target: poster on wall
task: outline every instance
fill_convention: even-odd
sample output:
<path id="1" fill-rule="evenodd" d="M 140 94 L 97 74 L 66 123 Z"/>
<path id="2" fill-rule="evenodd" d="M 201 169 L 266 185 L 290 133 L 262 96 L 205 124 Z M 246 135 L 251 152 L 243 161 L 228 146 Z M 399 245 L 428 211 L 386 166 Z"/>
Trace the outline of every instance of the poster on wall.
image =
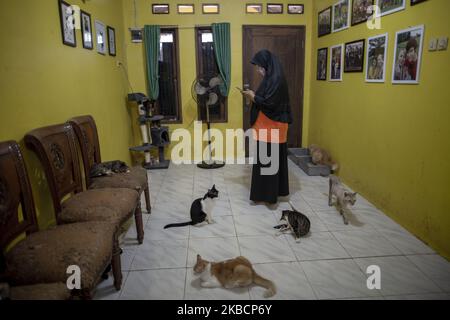
<path id="1" fill-rule="evenodd" d="M 332 7 L 329 7 L 318 13 L 318 36 L 321 37 L 323 36 L 331 33 L 331 19 Z"/>
<path id="2" fill-rule="evenodd" d="M 392 81 L 393 83 L 402 84 L 418 84 L 419 82 L 420 71 L 424 33 L 424 27 L 423 25 L 396 32 L 395 41 L 395 48 Z"/>
<path id="3" fill-rule="evenodd" d="M 344 44 L 345 46 L 345 57 L 344 72 L 363 72 L 364 66 L 364 58 L 365 40 L 363 39 Z"/>
<path id="4" fill-rule="evenodd" d="M 352 12 L 351 25 L 353 26 L 367 21 L 369 17 L 371 17 L 373 13 L 372 10 L 373 5 L 375 0 L 353 0 L 352 3 Z"/>
<path id="5" fill-rule="evenodd" d="M 81 24 L 82 36 L 83 48 L 91 50 L 93 49 L 93 44 L 91 15 L 86 12 L 82 11 L 80 11 Z"/>
<path id="6" fill-rule="evenodd" d="M 108 26 L 107 29 L 108 35 L 108 39 L 109 55 L 112 56 L 116 56 L 116 44 L 115 33 L 115 29 L 111 27 Z"/>
<path id="7" fill-rule="evenodd" d="M 96 34 L 97 48 L 97 52 L 103 55 L 106 55 L 106 41 L 107 43 L 106 36 L 106 25 L 101 22 L 97 20 L 95 22 Z"/>
<path id="8" fill-rule="evenodd" d="M 76 47 L 76 41 L 75 18 L 75 14 L 74 10 L 71 5 L 63 1 L 58 1 L 59 10 L 60 16 L 60 21 L 63 43 L 68 46 Z"/>
<path id="9" fill-rule="evenodd" d="M 343 67 L 342 69 L 343 59 L 343 49 L 344 45 L 342 44 L 331 47 L 330 52 L 330 81 L 342 81 Z"/>
<path id="10" fill-rule="evenodd" d="M 317 80 L 326 81 L 327 77 L 327 72 L 328 52 L 328 48 L 323 48 L 318 50 L 317 67 Z"/>
<path id="11" fill-rule="evenodd" d="M 350 16 L 350 0 L 341 0 L 333 6 L 333 11 L 332 18 L 333 16 L 332 25 L 332 32 L 336 32 L 349 28 Z"/>
<path id="12" fill-rule="evenodd" d="M 385 82 L 386 64 L 387 55 L 388 39 L 388 34 L 386 34 L 375 36 L 368 39 L 368 45 L 366 58 L 367 62 L 366 73 L 366 82 L 379 83 Z"/>
<path id="13" fill-rule="evenodd" d="M 400 11 L 405 9 L 406 5 L 406 0 L 377 0 L 377 5 L 379 9 L 377 16 L 383 16 Z"/>

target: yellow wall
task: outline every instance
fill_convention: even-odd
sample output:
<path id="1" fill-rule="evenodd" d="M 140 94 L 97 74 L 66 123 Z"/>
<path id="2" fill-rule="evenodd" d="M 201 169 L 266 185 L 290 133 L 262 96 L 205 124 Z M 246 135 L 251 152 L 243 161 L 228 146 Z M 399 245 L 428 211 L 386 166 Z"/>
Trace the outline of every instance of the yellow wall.
<path id="1" fill-rule="evenodd" d="M 171 4 L 169 15 L 153 15 L 151 11 L 152 1 L 137 0 L 137 26 L 142 27 L 147 24 L 170 25 L 179 25 L 179 39 L 181 86 L 181 98 L 183 121 L 182 125 L 170 125 L 172 131 L 177 128 L 187 128 L 193 120 L 197 120 L 197 106 L 191 96 L 191 86 L 196 77 L 195 25 L 207 25 L 217 22 L 231 22 L 232 62 L 232 79 L 231 88 L 242 87 L 243 66 L 242 55 L 242 25 L 247 24 L 288 25 L 306 25 L 306 47 L 305 74 L 309 75 L 311 71 L 310 65 L 311 55 L 312 20 L 313 0 L 300 1 L 305 4 L 305 15 L 290 15 L 286 13 L 282 15 L 269 15 L 265 14 L 259 15 L 245 14 L 245 1 L 237 0 L 217 1 L 220 5 L 220 15 L 202 15 L 201 10 L 201 3 L 208 2 L 196 0 L 187 2 L 195 4 L 195 15 L 179 15 L 176 11 L 176 4 L 183 1 L 165 1 Z M 131 43 L 130 35 L 126 34 L 126 43 L 130 80 L 135 91 L 146 92 L 146 86 L 142 44 Z M 214 124 L 214 128 L 222 130 L 237 128 L 242 128 L 242 96 L 238 91 L 232 89 L 228 101 L 228 123 Z M 123 0 L 126 28 L 135 27 L 133 1 Z M 305 81 L 304 114 L 304 119 L 309 119 L 309 81 Z M 306 120 L 303 125 L 303 141 L 307 142 L 308 124 Z M 287 10 L 286 5 L 292 1 L 285 0 L 276 2 L 285 4 L 285 11 Z M 264 4 L 271 1 L 255 1 Z M 193 124 L 188 128 L 193 132 Z M 139 136 L 135 142 L 140 143 Z"/>
<path id="2" fill-rule="evenodd" d="M 364 24 L 333 34 L 318 38 L 316 30 L 313 37 L 313 71 L 311 77 L 311 97 L 309 142 L 319 144 L 327 148 L 341 165 L 339 174 L 343 180 L 402 225 L 444 255 L 450 258 L 450 214 L 449 189 L 450 167 L 450 145 L 448 140 L 450 136 L 450 92 L 448 86 L 450 78 L 450 51 L 428 52 L 428 42 L 433 37 L 450 35 L 450 21 L 447 16 L 450 11 L 450 0 L 431 0 L 410 8 L 409 0 L 406 10 L 382 17 L 382 30 L 369 30 Z M 317 49 L 369 37 L 388 32 L 389 38 L 386 84 L 366 84 L 363 73 L 344 73 L 342 82 L 336 83 L 316 81 Z M 425 24 L 425 40 L 419 85 L 391 85 L 395 32 L 409 27 Z M 317 0 L 316 13 L 335 2 L 331 0 Z M 314 30 L 318 29 L 314 18 Z"/>
<path id="3" fill-rule="evenodd" d="M 45 228 L 54 222 L 54 215 L 47 184 L 43 175 L 41 166 L 33 153 L 27 151 L 23 145 L 23 135 L 33 128 L 64 122 L 71 117 L 90 113 L 96 119 L 99 131 L 103 156 L 104 160 L 121 159 L 131 161 L 128 150 L 133 138 L 130 128 L 131 118 L 125 102 L 126 86 L 123 73 L 116 65 L 116 60 L 124 61 L 123 34 L 123 15 L 120 1 L 93 0 L 85 4 L 78 0 L 69 2 L 92 14 L 92 20 L 97 19 L 115 28 L 118 45 L 118 59 L 108 56 L 103 56 L 94 51 L 82 49 L 81 32 L 77 30 L 77 49 L 62 44 L 57 1 L 53 0 L 1 0 L 0 5 L 0 36 L 2 43 L 0 54 L 0 141 L 13 139 L 19 141 L 23 148 L 38 210 L 40 227 Z"/>

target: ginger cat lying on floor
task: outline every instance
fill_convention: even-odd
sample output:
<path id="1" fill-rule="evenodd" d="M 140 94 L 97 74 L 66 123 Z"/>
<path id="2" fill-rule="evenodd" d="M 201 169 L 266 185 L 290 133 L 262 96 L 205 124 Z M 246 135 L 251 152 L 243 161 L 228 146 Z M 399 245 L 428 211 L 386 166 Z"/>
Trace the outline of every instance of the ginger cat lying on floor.
<path id="1" fill-rule="evenodd" d="M 197 254 L 197 262 L 194 268 L 195 274 L 200 275 L 200 283 L 202 288 L 212 288 L 223 287 L 227 289 L 231 289 L 241 287 L 246 287 L 253 284 L 266 288 L 267 290 L 264 295 L 265 298 L 273 297 L 276 293 L 276 288 L 273 282 L 262 277 L 256 273 L 251 264 L 246 258 L 241 256 L 234 259 L 216 263 L 203 260 L 201 256 Z"/>

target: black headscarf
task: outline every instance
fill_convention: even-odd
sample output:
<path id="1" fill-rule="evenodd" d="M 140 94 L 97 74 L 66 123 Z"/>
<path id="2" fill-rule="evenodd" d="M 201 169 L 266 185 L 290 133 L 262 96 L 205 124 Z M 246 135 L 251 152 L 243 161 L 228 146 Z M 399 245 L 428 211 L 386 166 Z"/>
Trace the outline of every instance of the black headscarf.
<path id="1" fill-rule="evenodd" d="M 285 123 L 292 123 L 292 118 L 289 97 L 288 85 L 279 59 L 269 51 L 264 49 L 258 52 L 251 61 L 252 64 L 257 65 L 265 69 L 265 76 L 260 86 L 256 92 L 255 101 L 251 114 L 251 126 L 255 123 L 257 119 L 259 111 L 262 111 L 266 116 L 272 120 Z"/>

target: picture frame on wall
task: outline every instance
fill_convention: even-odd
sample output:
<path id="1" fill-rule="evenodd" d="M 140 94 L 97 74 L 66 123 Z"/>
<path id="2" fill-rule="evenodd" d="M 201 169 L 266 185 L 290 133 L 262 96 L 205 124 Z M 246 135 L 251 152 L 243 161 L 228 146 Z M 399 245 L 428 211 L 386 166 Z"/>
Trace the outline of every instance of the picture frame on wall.
<path id="1" fill-rule="evenodd" d="M 170 12 L 169 4 L 152 4 L 152 13 L 155 14 L 169 14 Z"/>
<path id="2" fill-rule="evenodd" d="M 140 28 L 130 28 L 130 35 L 132 43 L 142 43 L 143 41 L 143 30 Z"/>
<path id="3" fill-rule="evenodd" d="M 343 61 L 344 63 L 343 54 L 344 46 L 345 45 L 341 44 L 340 45 L 332 46 L 330 49 L 330 74 L 329 81 L 342 81 L 343 79 Z"/>
<path id="4" fill-rule="evenodd" d="M 304 5 L 302 4 L 288 4 L 288 14 L 304 14 Z"/>
<path id="5" fill-rule="evenodd" d="M 388 42 L 389 40 L 388 33 L 383 34 L 368 38 L 367 44 L 366 57 L 366 82 L 373 83 L 384 83 L 386 76 L 386 71 Z"/>
<path id="6" fill-rule="evenodd" d="M 177 10 L 178 14 L 195 14 L 195 9 L 194 4 L 177 4 Z"/>
<path id="7" fill-rule="evenodd" d="M 328 48 L 322 48 L 318 50 L 317 65 L 317 80 L 322 81 L 326 81 L 327 79 L 327 75 L 328 55 Z"/>
<path id="8" fill-rule="evenodd" d="M 379 8 L 379 12 L 377 13 L 377 17 L 379 17 L 391 14 L 400 11 L 405 10 L 406 6 L 406 0 L 377 0 L 376 4 Z"/>
<path id="9" fill-rule="evenodd" d="M 364 67 L 365 47 L 365 39 L 355 41 L 351 42 L 345 44 L 344 72 L 348 73 L 351 72 L 363 72 Z"/>
<path id="10" fill-rule="evenodd" d="M 267 5 L 267 13 L 270 14 L 283 14 L 283 4 L 279 4 L 269 3 Z"/>
<path id="11" fill-rule="evenodd" d="M 263 12 L 263 5 L 261 4 L 248 3 L 250 4 L 246 4 L 246 13 L 249 14 L 262 14 Z"/>
<path id="12" fill-rule="evenodd" d="M 105 24 L 100 21 L 96 20 L 95 22 L 96 36 L 96 41 L 97 51 L 99 54 L 106 55 L 107 48 L 107 35 L 106 28 Z"/>
<path id="13" fill-rule="evenodd" d="M 321 37 L 326 35 L 331 34 L 331 29 L 332 17 L 331 19 L 332 12 L 332 8 L 331 6 L 319 12 L 318 17 L 318 37 Z"/>
<path id="14" fill-rule="evenodd" d="M 77 45 L 76 37 L 75 20 L 75 12 L 71 5 L 65 1 L 59 0 L 58 3 L 61 29 L 62 37 L 63 44 L 72 47 L 76 47 Z"/>
<path id="15" fill-rule="evenodd" d="M 373 15 L 373 11 L 372 9 L 375 2 L 375 0 L 353 0 L 352 3 L 352 8 L 351 25 L 354 26 L 365 22 Z"/>
<path id="16" fill-rule="evenodd" d="M 420 3 L 422 3 L 428 0 L 411 0 L 410 5 L 412 6 L 416 5 Z"/>
<path id="17" fill-rule="evenodd" d="M 83 48 L 90 50 L 92 50 L 94 46 L 93 38 L 92 25 L 92 21 L 91 16 L 90 14 L 86 12 L 81 10 L 80 12 L 81 28 L 82 40 Z"/>
<path id="18" fill-rule="evenodd" d="M 421 63 L 423 49 L 424 33 L 425 29 L 424 25 L 417 26 L 396 32 L 395 43 L 394 59 L 392 77 L 392 83 L 397 84 L 419 84 Z"/>
<path id="19" fill-rule="evenodd" d="M 218 4 L 202 4 L 202 13 L 205 14 L 219 14 L 220 12 L 220 5 Z"/>
<path id="20" fill-rule="evenodd" d="M 115 29 L 112 27 L 109 26 L 107 27 L 108 41 L 109 55 L 112 56 L 116 56 L 117 52 L 116 45 L 116 36 Z"/>
<path id="21" fill-rule="evenodd" d="M 350 11 L 351 13 L 350 4 L 350 0 L 342 0 L 333 5 L 332 20 L 332 31 L 333 33 L 341 31 L 349 28 L 350 22 Z"/>

